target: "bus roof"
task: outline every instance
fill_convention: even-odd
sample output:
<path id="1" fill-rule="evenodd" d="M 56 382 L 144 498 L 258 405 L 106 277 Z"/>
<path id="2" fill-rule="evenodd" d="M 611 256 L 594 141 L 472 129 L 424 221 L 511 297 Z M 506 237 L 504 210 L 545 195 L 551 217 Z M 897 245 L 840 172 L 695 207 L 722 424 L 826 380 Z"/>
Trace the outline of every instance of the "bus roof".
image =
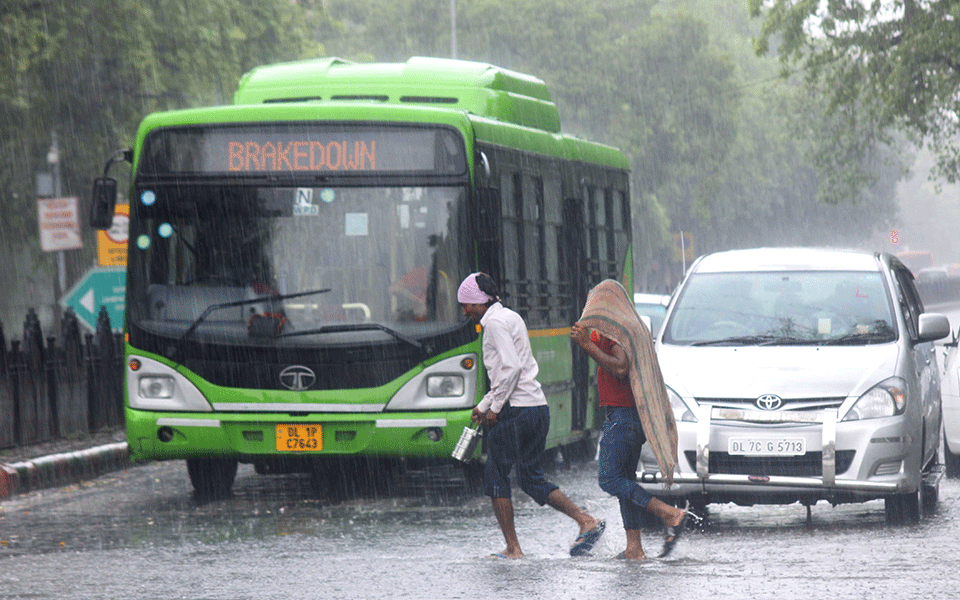
<path id="1" fill-rule="evenodd" d="M 313 59 L 258 67 L 244 75 L 234 96 L 233 104 L 256 104 L 286 102 L 356 101 L 389 104 L 415 104 L 449 108 L 500 121 L 556 133 L 560 132 L 559 114 L 544 82 L 535 77 L 484 63 L 440 58 L 414 57 L 403 63 L 356 63 L 336 58 Z"/>

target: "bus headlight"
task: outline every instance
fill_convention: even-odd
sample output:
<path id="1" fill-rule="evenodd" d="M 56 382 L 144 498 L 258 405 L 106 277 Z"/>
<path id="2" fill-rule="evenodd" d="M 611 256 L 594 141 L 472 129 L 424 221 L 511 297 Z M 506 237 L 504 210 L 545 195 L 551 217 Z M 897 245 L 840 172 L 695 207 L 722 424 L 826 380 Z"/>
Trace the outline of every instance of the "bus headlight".
<path id="1" fill-rule="evenodd" d="M 389 411 L 429 411 L 473 408 L 476 403 L 476 396 L 478 371 L 476 353 L 447 358 L 427 367 L 423 371 L 406 382 L 393 396 L 385 408 Z"/>
<path id="2" fill-rule="evenodd" d="M 212 412 L 212 407 L 197 387 L 188 379 L 171 367 L 156 360 L 140 356 L 128 356 L 125 377 L 127 400 L 130 408 L 142 410 L 197 412 Z"/>
<path id="3" fill-rule="evenodd" d="M 168 399 L 173 397 L 175 386 L 173 378 L 166 376 L 145 376 L 139 377 L 139 393 L 140 397 L 148 399 Z"/>
<path id="4" fill-rule="evenodd" d="M 427 376 L 426 383 L 427 396 L 436 398 L 443 397 L 458 397 L 463 395 L 464 391 L 464 379 L 461 375 L 444 374 Z"/>

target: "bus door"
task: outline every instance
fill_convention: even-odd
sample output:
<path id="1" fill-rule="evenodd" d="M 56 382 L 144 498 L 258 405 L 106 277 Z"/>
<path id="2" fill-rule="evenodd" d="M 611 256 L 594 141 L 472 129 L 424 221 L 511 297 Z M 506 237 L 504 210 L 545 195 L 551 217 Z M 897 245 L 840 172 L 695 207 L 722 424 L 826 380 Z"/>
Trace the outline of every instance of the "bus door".
<path id="1" fill-rule="evenodd" d="M 585 304 L 590 285 L 590 278 L 587 272 L 586 249 L 586 231 L 581 200 L 567 197 L 564 201 L 563 216 L 563 246 L 562 253 L 569 290 L 570 303 L 568 322 L 573 323 L 578 320 Z M 589 365 L 589 358 L 586 352 L 571 340 L 573 386 L 571 424 L 572 430 L 581 430 L 585 427 L 590 384 Z"/>

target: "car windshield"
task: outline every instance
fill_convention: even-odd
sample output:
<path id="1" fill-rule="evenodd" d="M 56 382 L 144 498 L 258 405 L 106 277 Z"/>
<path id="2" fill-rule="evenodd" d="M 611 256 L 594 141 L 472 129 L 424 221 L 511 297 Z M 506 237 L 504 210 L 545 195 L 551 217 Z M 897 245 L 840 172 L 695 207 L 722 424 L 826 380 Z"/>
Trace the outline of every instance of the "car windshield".
<path id="1" fill-rule="evenodd" d="M 229 340 L 234 343 L 257 343 L 266 333 L 283 345 L 301 345 L 375 334 L 409 341 L 455 327 L 461 318 L 455 295 L 459 274 L 465 272 L 463 242 L 465 187 L 371 187 L 311 188 L 195 186 L 155 186 L 140 193 L 148 196 L 132 225 L 135 247 L 131 260 L 129 316 L 139 326 L 153 333 L 181 338 Z"/>
<path id="2" fill-rule="evenodd" d="M 635 302 L 635 310 L 639 315 L 648 317 L 650 320 L 650 329 L 653 336 L 657 335 L 663 322 L 666 312 L 666 307 L 660 303 Z"/>
<path id="3" fill-rule="evenodd" d="M 879 272 L 803 271 L 785 272 L 698 273 L 691 276 L 681 293 L 664 331 L 664 343 L 684 345 L 849 345 L 884 343 L 896 339 L 895 323 L 885 283 Z"/>

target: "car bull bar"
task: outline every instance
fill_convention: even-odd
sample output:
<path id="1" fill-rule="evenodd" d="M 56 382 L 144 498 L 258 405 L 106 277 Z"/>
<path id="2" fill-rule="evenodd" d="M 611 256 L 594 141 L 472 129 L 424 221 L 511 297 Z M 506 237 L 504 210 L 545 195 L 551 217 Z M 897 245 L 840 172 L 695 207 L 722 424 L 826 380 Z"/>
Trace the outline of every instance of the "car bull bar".
<path id="1" fill-rule="evenodd" d="M 698 412 L 696 473 L 674 473 L 673 483 L 684 484 L 754 485 L 764 487 L 821 488 L 867 492 L 896 493 L 899 485 L 894 482 L 875 482 L 837 478 L 835 457 L 837 413 L 835 409 L 811 411 L 761 411 L 701 405 Z M 773 475 L 719 474 L 709 472 L 711 426 L 713 421 L 732 421 L 756 423 L 791 423 L 820 424 L 822 433 L 822 469 L 820 477 L 777 476 Z M 661 482 L 663 473 L 639 472 L 637 477 L 641 483 L 654 484 Z"/>

